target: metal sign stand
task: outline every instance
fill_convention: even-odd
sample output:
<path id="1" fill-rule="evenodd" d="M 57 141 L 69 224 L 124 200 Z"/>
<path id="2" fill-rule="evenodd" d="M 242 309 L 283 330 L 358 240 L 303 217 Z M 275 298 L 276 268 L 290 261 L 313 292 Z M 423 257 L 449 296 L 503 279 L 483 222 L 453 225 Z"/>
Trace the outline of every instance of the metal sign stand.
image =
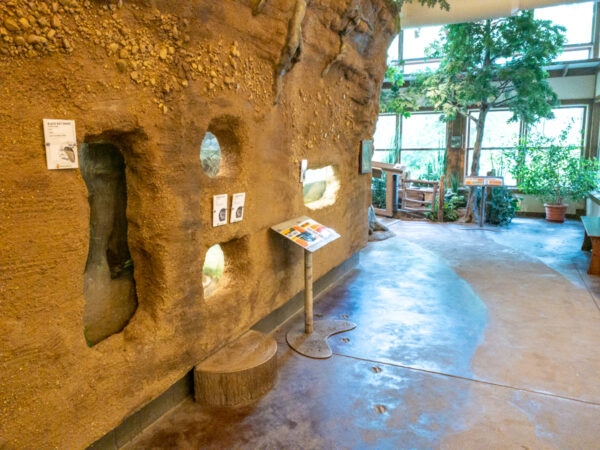
<path id="1" fill-rule="evenodd" d="M 298 225 L 308 221 L 315 222 L 305 216 L 272 227 L 273 230 L 304 247 L 304 320 L 298 320 L 293 323 L 286 336 L 286 340 L 289 346 L 297 352 L 308 357 L 318 359 L 326 359 L 332 356 L 332 351 L 328 344 L 327 340 L 330 336 L 356 328 L 356 324 L 345 320 L 339 320 L 327 319 L 314 321 L 313 314 L 313 252 L 340 236 L 334 231 L 328 228 L 336 237 L 308 247 L 298 242 L 298 236 L 290 237 L 290 230 L 303 229 Z"/>
<path id="2" fill-rule="evenodd" d="M 466 177 L 465 182 L 466 186 L 477 187 L 481 187 L 481 203 L 479 206 L 479 229 L 483 229 L 485 222 L 485 216 L 486 210 L 485 206 L 486 202 L 486 187 L 494 188 L 495 187 L 504 187 L 504 181 L 503 177 L 489 176 L 484 176 L 480 177 Z"/>
<path id="3" fill-rule="evenodd" d="M 304 321 L 298 321 L 292 325 L 286 336 L 286 340 L 289 346 L 297 352 L 308 357 L 318 359 L 326 359 L 332 356 L 332 351 L 327 341 L 330 336 L 355 329 L 357 325 L 351 321 L 327 319 L 314 321 L 313 316 L 313 291 L 312 252 L 305 250 L 304 253 L 305 284 L 304 295 Z"/>

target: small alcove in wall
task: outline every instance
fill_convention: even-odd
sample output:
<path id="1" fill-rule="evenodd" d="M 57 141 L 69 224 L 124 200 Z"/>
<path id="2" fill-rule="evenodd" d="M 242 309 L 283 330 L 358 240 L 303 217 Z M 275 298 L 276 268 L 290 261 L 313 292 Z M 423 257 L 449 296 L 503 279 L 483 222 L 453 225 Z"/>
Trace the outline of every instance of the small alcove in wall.
<path id="1" fill-rule="evenodd" d="M 204 292 L 204 296 L 207 297 L 211 295 L 217 288 L 217 286 L 223 275 L 225 267 L 225 258 L 224 253 L 220 245 L 216 244 L 209 248 L 205 256 L 202 274 L 202 284 Z"/>
<path id="2" fill-rule="evenodd" d="M 204 298 L 216 297 L 219 293 L 231 288 L 235 283 L 243 283 L 247 277 L 249 269 L 247 264 L 248 258 L 248 237 L 243 237 L 212 245 L 207 251 L 203 262 L 202 283 L 204 294 Z"/>
<path id="3" fill-rule="evenodd" d="M 80 150 L 80 170 L 89 193 L 90 217 L 89 251 L 84 273 L 84 297 L 85 301 L 84 320 L 84 335 L 89 347 L 94 345 L 111 335 L 120 332 L 127 324 L 137 309 L 137 300 L 134 277 L 134 270 L 128 243 L 126 208 L 127 208 L 127 188 L 124 157 L 117 143 L 100 142 L 98 143 L 84 143 Z"/>
<path id="4" fill-rule="evenodd" d="M 221 148 L 217 138 L 214 134 L 209 131 L 207 131 L 201 145 L 200 154 L 200 158 L 203 170 L 209 177 L 215 177 L 218 173 L 221 160 Z"/>
<path id="5" fill-rule="evenodd" d="M 228 115 L 224 115 L 213 118 L 210 122 L 202 140 L 200 147 L 200 159 L 204 173 L 211 178 L 218 178 L 222 176 L 234 176 L 238 175 L 241 169 L 241 159 L 242 145 L 245 135 L 240 118 Z"/>
<path id="6" fill-rule="evenodd" d="M 333 165 L 330 165 L 319 168 L 306 170 L 305 179 L 303 185 L 303 192 L 304 204 L 310 209 L 314 210 L 333 205 L 336 201 L 340 185 L 337 173 L 337 167 Z"/>

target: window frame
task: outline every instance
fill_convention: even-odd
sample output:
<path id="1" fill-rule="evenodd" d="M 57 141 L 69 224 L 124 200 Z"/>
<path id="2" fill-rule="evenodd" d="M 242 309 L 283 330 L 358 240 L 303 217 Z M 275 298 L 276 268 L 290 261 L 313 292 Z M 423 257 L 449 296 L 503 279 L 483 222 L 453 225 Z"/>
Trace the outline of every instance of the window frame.
<path id="1" fill-rule="evenodd" d="M 583 109 L 582 130 L 582 141 L 580 147 L 580 156 L 585 156 L 587 142 L 590 129 L 588 121 L 590 120 L 590 105 L 583 102 L 577 102 L 575 103 L 570 102 L 563 103 L 552 109 Z M 472 120 L 468 118 L 466 120 L 465 133 L 463 139 L 465 139 L 464 168 L 463 176 L 469 176 L 470 170 L 469 162 L 471 152 L 474 151 L 474 147 L 470 146 L 470 136 L 472 124 Z M 527 137 L 532 126 L 519 119 L 519 140 Z M 516 147 L 482 147 L 481 152 L 498 150 L 502 151 L 514 149 Z M 489 111 L 491 112 L 498 111 L 509 111 L 505 108 L 500 108 Z M 478 109 L 471 109 L 468 113 L 476 112 Z M 513 187 L 516 185 L 507 185 Z"/>
<path id="2" fill-rule="evenodd" d="M 584 50 L 588 50 L 588 58 L 577 60 L 554 60 L 553 64 L 558 63 L 581 62 L 592 60 L 600 56 L 600 22 L 599 17 L 600 3 L 595 3 L 593 10 L 592 23 L 592 32 L 591 41 L 586 43 L 566 44 L 563 49 L 562 55 L 571 51 Z M 403 47 L 404 39 L 404 33 L 414 28 L 402 29 L 398 35 L 398 60 L 390 60 L 390 65 L 394 67 L 403 67 L 410 66 L 435 63 L 440 63 L 442 58 L 414 58 L 404 59 L 404 51 Z M 405 74 L 410 77 L 413 73 Z M 415 28 L 425 28 L 424 27 L 413 27 Z M 534 8 L 538 10 L 543 8 Z"/>

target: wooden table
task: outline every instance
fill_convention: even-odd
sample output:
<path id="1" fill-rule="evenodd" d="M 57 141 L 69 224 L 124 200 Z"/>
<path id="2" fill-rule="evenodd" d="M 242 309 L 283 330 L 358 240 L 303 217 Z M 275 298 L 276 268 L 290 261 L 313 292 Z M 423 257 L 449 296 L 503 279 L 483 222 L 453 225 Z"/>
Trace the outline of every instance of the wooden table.
<path id="1" fill-rule="evenodd" d="M 592 250 L 590 265 L 588 270 L 588 274 L 593 275 L 600 275 L 600 217 L 585 216 L 581 217 L 585 230 L 585 235 L 582 250 Z"/>

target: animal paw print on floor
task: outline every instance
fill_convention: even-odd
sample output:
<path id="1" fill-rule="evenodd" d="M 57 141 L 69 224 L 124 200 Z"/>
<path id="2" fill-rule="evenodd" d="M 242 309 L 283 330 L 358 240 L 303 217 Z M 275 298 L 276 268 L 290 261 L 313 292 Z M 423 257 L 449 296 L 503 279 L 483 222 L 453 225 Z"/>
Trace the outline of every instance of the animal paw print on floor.
<path id="1" fill-rule="evenodd" d="M 379 367 L 375 366 L 374 365 L 371 369 L 372 372 L 377 373 L 381 373 L 382 371 L 383 370 Z"/>
<path id="2" fill-rule="evenodd" d="M 342 314 L 341 317 L 343 319 L 348 319 L 349 317 L 348 315 L 344 314 Z"/>
<path id="3" fill-rule="evenodd" d="M 383 405 L 375 405 L 375 407 L 374 407 L 377 412 L 377 413 L 382 414 L 386 412 L 387 412 L 387 408 Z"/>
<path id="4" fill-rule="evenodd" d="M 350 339 L 345 337 L 341 339 L 341 342 L 346 343 L 350 342 Z"/>

